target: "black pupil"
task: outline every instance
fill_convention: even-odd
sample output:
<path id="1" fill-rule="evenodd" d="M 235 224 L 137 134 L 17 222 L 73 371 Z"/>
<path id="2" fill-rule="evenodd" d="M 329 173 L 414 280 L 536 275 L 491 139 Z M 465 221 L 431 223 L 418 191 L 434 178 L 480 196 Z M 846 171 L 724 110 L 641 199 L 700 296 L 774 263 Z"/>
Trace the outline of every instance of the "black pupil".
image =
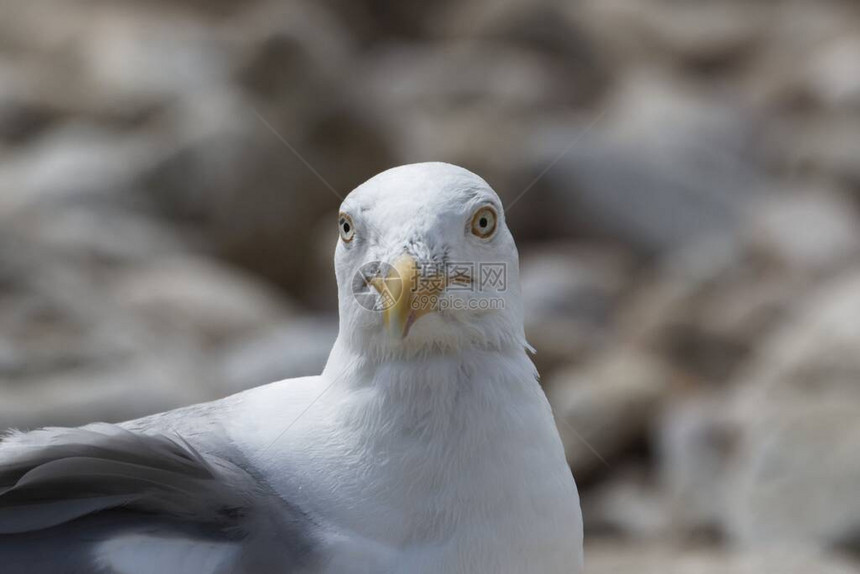
<path id="1" fill-rule="evenodd" d="M 350 229 L 350 226 L 348 222 L 344 221 L 342 223 L 344 233 L 349 233 Z"/>
<path id="2" fill-rule="evenodd" d="M 486 217 L 482 217 L 479 221 L 479 225 L 483 228 L 483 227 L 487 227 L 488 223 L 488 221 Z"/>

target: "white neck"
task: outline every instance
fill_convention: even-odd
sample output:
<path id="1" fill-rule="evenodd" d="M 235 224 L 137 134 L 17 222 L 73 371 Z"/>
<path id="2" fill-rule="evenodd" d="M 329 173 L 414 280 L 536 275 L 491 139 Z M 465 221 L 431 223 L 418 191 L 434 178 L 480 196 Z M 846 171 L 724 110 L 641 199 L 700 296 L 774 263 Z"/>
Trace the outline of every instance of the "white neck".
<path id="1" fill-rule="evenodd" d="M 462 424 L 471 427 L 491 418 L 493 408 L 507 408 L 512 400 L 526 394 L 545 403 L 537 382 L 537 372 L 522 346 L 514 343 L 503 346 L 473 347 L 461 352 L 429 352 L 419 355 L 374 357 L 337 339 L 323 374 L 324 378 L 345 391 L 356 393 L 370 391 L 386 410 L 378 414 L 378 421 L 384 421 L 383 429 L 372 427 L 354 431 L 379 436 L 380 430 L 391 432 L 422 427 L 424 432 L 436 431 L 423 439 L 444 440 L 454 425 Z M 362 412 L 365 423 L 372 413 Z"/>
<path id="2" fill-rule="evenodd" d="M 407 360 L 368 361 L 345 345 L 336 344 L 323 377 L 331 380 L 346 371 L 351 374 L 341 382 L 349 399 L 339 408 L 340 422 L 348 436 L 360 437 L 354 469 L 367 479 L 361 488 L 375 493 L 372 511 L 382 517 L 374 537 L 401 545 L 436 548 L 455 537 L 463 547 L 445 558 L 428 557 L 427 571 L 470 572 L 468 564 L 487 564 L 486 572 L 523 572 L 523 563 L 542 564 L 541 572 L 576 572 L 574 550 L 577 537 L 581 537 L 581 520 L 576 492 L 549 406 L 537 380 L 535 368 L 521 345 L 492 349 L 471 348 L 465 353 L 437 353 Z M 349 519 L 357 529 L 367 522 L 367 507 Z M 554 557 L 549 542 L 558 537 L 569 537 L 569 545 L 557 544 Z M 541 551 L 539 557 L 530 555 L 530 549 Z"/>
<path id="3" fill-rule="evenodd" d="M 538 571 L 549 574 L 579 572 L 582 533 L 577 494 L 546 399 L 536 379 L 534 367 L 522 347 L 427 355 L 419 358 L 374 360 L 338 340 L 321 379 L 310 381 L 307 396 L 318 399 L 263 460 L 254 461 L 267 467 L 267 475 L 282 477 L 275 488 L 296 500 L 301 507 L 344 532 L 354 533 L 391 552 L 385 569 L 368 569 L 375 572 L 445 573 L 503 573 Z M 271 405 L 280 399 L 269 397 L 264 400 Z"/>

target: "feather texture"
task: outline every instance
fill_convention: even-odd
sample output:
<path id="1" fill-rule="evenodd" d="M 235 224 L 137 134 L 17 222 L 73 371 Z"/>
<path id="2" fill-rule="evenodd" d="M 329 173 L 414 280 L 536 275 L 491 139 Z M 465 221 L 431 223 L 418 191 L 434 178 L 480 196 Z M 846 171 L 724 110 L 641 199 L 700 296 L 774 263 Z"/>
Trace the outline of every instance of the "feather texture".
<path id="1" fill-rule="evenodd" d="M 151 565 L 172 556 L 174 564 L 161 564 L 161 572 L 221 573 L 300 572 L 314 561 L 314 522 L 273 493 L 267 485 L 236 464 L 218 456 L 202 454 L 178 437 L 135 432 L 113 425 L 100 424 L 78 429 L 47 429 L 37 444 L 19 443 L 0 448 L 0 559 L 5 573 L 41 572 L 33 563 L 46 563 L 45 572 L 91 573 L 101 571 L 114 572 L 127 557 L 122 540 L 137 539 L 136 548 L 148 548 L 152 559 L 138 562 Z"/>

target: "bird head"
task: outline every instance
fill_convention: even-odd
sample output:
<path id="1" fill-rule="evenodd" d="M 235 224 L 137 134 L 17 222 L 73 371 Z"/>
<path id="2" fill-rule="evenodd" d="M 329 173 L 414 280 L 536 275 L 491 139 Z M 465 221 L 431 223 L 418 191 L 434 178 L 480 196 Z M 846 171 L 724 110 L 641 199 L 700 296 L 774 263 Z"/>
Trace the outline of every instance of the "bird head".
<path id="1" fill-rule="evenodd" d="M 525 345 L 519 289 L 517 249 L 506 224 L 501 200 L 485 181 L 467 170 L 446 163 L 423 163 L 397 167 L 378 174 L 351 192 L 342 204 L 338 218 L 339 240 L 334 258 L 339 293 L 340 335 L 359 346 L 419 351 L 460 349 L 467 346 L 497 347 L 509 344 Z"/>

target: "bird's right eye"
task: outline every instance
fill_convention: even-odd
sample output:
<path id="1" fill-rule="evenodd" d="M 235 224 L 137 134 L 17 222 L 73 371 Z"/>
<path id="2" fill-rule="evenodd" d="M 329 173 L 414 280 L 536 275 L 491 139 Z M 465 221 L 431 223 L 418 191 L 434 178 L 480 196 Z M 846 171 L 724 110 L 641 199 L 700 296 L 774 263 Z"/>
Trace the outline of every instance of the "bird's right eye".
<path id="1" fill-rule="evenodd" d="M 347 243 L 353 240 L 355 233 L 355 227 L 351 217 L 348 214 L 341 212 L 338 217 L 338 225 L 341 239 Z"/>
<path id="2" fill-rule="evenodd" d="M 471 230 L 472 234 L 482 239 L 488 239 L 492 237 L 496 230 L 498 217 L 494 208 L 490 206 L 485 206 L 477 210 L 472 217 L 471 224 Z"/>

